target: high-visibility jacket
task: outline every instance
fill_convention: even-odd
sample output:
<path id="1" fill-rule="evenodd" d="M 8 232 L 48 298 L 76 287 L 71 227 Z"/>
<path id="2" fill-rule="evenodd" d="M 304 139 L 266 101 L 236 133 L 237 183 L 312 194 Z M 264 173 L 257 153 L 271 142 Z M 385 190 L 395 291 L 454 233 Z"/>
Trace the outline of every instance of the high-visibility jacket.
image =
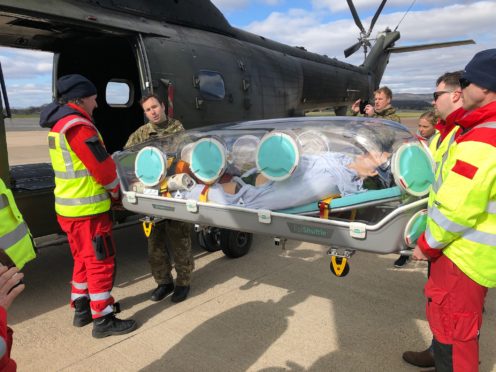
<path id="1" fill-rule="evenodd" d="M 432 140 L 429 145 L 429 150 L 435 162 L 438 163 L 446 152 L 448 148 L 450 143 L 459 129 L 459 127 L 455 125 L 451 130 L 444 138 L 439 144 L 439 141 L 441 136 L 441 132 L 437 131 L 432 138 Z"/>
<path id="2" fill-rule="evenodd" d="M 75 217 L 90 216 L 106 212 L 110 210 L 111 202 L 110 197 L 104 187 L 95 180 L 83 163 L 72 149 L 65 135 L 68 130 L 75 126 L 82 125 L 90 127 L 95 130 L 101 141 L 101 136 L 92 122 L 78 115 L 68 115 L 59 121 L 48 134 L 49 151 L 51 160 L 55 175 L 55 209 L 58 214 L 65 217 Z"/>
<path id="3" fill-rule="evenodd" d="M 429 146 L 429 150 L 433 159 L 434 163 L 435 180 L 432 188 L 435 194 L 441 185 L 446 175 L 450 168 L 443 164 L 447 159 L 448 155 L 448 151 L 451 146 L 456 139 L 456 135 L 459 130 L 459 126 L 455 126 L 438 145 L 433 145 L 434 141 L 438 142 L 441 134 L 437 132 L 436 136 Z M 428 196 L 432 197 L 432 193 Z"/>
<path id="4" fill-rule="evenodd" d="M 449 148 L 446 160 L 440 172 L 445 175 L 441 184 L 434 185 L 428 215 L 425 242 L 430 249 L 440 250 L 463 271 L 466 275 L 479 284 L 486 287 L 496 287 L 496 122 L 488 122 L 478 125 L 459 137 Z"/>
<path id="5" fill-rule="evenodd" d="M 20 269 L 29 261 L 35 258 L 36 255 L 29 229 L 17 207 L 12 193 L 0 178 L 0 249 L 4 251 L 13 263 Z"/>

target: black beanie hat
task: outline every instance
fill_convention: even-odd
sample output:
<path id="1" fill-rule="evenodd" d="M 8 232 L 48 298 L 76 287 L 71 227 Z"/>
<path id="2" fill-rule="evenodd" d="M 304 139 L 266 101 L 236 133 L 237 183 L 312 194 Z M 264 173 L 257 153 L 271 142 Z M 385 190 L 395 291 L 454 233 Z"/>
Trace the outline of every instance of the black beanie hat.
<path id="1" fill-rule="evenodd" d="M 486 88 L 493 92 L 496 92 L 496 49 L 488 49 L 477 53 L 467 65 L 463 74 L 462 77 L 482 88 Z"/>
<path id="2" fill-rule="evenodd" d="M 82 75 L 76 74 L 69 74 L 71 75 L 66 75 L 59 78 L 56 84 L 58 92 L 63 100 L 69 100 L 88 97 L 97 94 L 97 90 L 94 84 Z"/>

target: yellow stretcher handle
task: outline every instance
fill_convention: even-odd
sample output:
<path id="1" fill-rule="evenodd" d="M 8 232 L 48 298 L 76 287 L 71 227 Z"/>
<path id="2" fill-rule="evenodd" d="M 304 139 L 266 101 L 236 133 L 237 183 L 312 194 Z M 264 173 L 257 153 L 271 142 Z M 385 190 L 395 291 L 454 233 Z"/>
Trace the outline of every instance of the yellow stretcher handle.
<path id="1" fill-rule="evenodd" d="M 333 270 L 336 276 L 339 277 L 342 275 L 346 267 L 347 262 L 347 258 L 341 257 L 340 263 L 339 264 L 336 256 L 332 256 L 331 258 L 331 262 Z"/>
<path id="2" fill-rule="evenodd" d="M 150 236 L 153 225 L 153 222 L 149 221 L 143 221 L 143 227 L 144 233 L 147 238 Z"/>
<path id="3" fill-rule="evenodd" d="M 162 183 L 160 185 L 160 194 L 165 197 L 171 197 L 171 195 L 169 191 L 168 190 L 168 184 L 166 179 L 164 179 Z"/>

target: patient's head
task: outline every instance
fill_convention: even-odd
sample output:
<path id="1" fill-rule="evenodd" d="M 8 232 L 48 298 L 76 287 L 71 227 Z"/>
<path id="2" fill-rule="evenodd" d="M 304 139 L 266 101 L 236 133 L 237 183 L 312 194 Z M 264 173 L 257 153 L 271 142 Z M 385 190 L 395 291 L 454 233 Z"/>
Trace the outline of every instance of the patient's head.
<path id="1" fill-rule="evenodd" d="M 391 155 L 392 154 L 388 152 L 384 152 L 372 151 L 364 154 L 357 155 L 353 161 L 347 167 L 355 171 L 360 178 L 365 179 L 365 178 L 377 176 L 382 169 L 379 167 L 387 167 L 388 162 Z"/>

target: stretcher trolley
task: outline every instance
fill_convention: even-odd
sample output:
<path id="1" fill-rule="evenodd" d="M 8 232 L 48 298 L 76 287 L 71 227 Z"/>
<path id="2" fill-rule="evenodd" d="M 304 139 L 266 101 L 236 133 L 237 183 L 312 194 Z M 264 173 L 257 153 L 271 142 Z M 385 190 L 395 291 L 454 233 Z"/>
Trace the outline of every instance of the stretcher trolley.
<path id="1" fill-rule="evenodd" d="M 244 122 L 207 127 L 158 138 L 114 154 L 121 183 L 123 206 L 128 210 L 145 215 L 145 227 L 150 228 L 154 219 L 172 219 L 184 221 L 200 226 L 210 226 L 248 233 L 266 234 L 274 237 L 276 243 L 283 245 L 287 239 L 292 239 L 330 246 L 331 270 L 337 276 L 345 276 L 349 270 L 349 258 L 357 251 L 385 254 L 395 252 L 409 253 L 415 245 L 416 240 L 425 228 L 427 195 L 434 177 L 432 160 L 428 152 L 403 125 L 386 120 L 345 117 L 306 117 Z"/>

